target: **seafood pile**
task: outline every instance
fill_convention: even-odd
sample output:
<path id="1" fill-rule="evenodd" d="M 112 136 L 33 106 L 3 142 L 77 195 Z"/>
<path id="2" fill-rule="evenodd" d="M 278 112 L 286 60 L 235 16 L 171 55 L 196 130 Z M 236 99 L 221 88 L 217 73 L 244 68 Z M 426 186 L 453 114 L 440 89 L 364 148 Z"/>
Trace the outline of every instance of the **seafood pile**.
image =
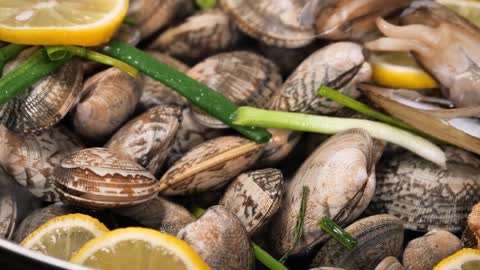
<path id="1" fill-rule="evenodd" d="M 328 137 L 269 127 L 272 138 L 269 142 L 260 144 L 245 138 L 168 87 L 143 74 L 133 77 L 118 69 L 73 58 L 61 68 L 0 107 L 0 237 L 18 243 L 50 219 L 73 213 L 80 213 L 96 217 L 110 229 L 133 226 L 150 228 L 175 236 L 189 244 L 212 269 L 265 269 L 254 257 L 253 242 L 278 259 L 283 258 L 287 269 L 401 270 L 431 269 L 445 258 L 465 247 L 480 248 L 480 155 L 480 142 L 475 146 L 437 142 L 447 157 L 443 167 L 397 146 L 377 140 L 363 128 L 349 129 Z M 121 27 L 115 37 L 137 46 L 161 62 L 208 86 L 237 105 L 280 111 L 344 117 L 368 118 L 316 93 L 319 86 L 328 86 L 347 96 L 389 111 L 374 98 L 372 68 L 369 57 L 377 51 L 409 51 L 418 62 L 440 85 L 441 91 L 414 92 L 403 89 L 384 89 L 390 102 L 441 114 L 448 103 L 457 117 L 438 118 L 476 139 L 480 137 L 479 110 L 472 114 L 470 109 L 480 106 L 480 29 L 453 11 L 435 1 L 421 0 L 220 0 L 212 10 L 201 10 L 188 0 L 131 0 L 127 16 L 135 24 Z M 318 225 L 322 217 L 329 217 L 358 242 L 349 250 Z M 4 75 L 40 48 L 32 46 L 5 65 Z M 207 209 L 199 218 L 191 213 L 196 207 Z M 299 219 L 303 225 L 298 232 Z"/>

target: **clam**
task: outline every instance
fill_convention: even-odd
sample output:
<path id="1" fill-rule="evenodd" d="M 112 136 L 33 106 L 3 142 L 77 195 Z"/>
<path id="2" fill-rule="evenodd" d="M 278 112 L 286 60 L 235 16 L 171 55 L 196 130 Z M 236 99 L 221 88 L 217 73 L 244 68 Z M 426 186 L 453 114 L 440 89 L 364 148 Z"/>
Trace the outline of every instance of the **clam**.
<path id="1" fill-rule="evenodd" d="M 115 212 L 121 215 L 132 219 L 144 226 L 168 233 L 175 236 L 179 231 L 189 224 L 195 221 L 195 217 L 184 207 L 175 203 L 169 201 L 160 197 L 155 197 L 155 198 L 147 202 L 138 205 L 122 208 L 114 209 Z"/>
<path id="2" fill-rule="evenodd" d="M 196 146 L 208 140 L 221 136 L 225 133 L 223 129 L 212 129 L 199 124 L 193 116 L 191 111 L 188 107 L 183 110 L 181 119 L 182 119 L 181 123 L 176 135 L 170 154 L 167 158 L 167 164 L 169 168 L 171 166 L 182 157 L 189 151 Z"/>
<path id="3" fill-rule="evenodd" d="M 182 195 L 218 189 L 226 185 L 234 177 L 243 172 L 253 165 L 260 155 L 263 146 L 244 138 L 235 136 L 223 136 L 203 143 L 195 147 L 187 153 L 168 170 L 159 181 L 159 188 L 161 193 L 165 195 Z"/>
<path id="4" fill-rule="evenodd" d="M 467 248 L 478 248 L 478 241 L 475 233 L 468 227 L 463 231 L 461 238 L 462 247 Z"/>
<path id="5" fill-rule="evenodd" d="M 5 104 L 0 107 L 0 124 L 4 125 L 9 129 L 18 133 L 37 133 L 46 130 L 59 122 L 70 110 L 76 103 L 81 90 L 83 79 L 83 72 L 79 60 L 73 59 L 65 64 L 56 72 L 37 82 Z M 30 49 L 25 50 L 5 66 L 4 73 L 5 74 L 14 69 L 20 63 L 26 60 L 26 59 L 39 48 L 35 47 Z"/>
<path id="6" fill-rule="evenodd" d="M 282 160 L 289 155 L 296 146 L 302 137 L 302 132 L 293 132 L 289 130 L 277 129 L 270 128 L 266 130 L 272 134 L 272 138 L 266 145 L 260 159 L 260 162 L 267 165 L 274 164 Z"/>
<path id="7" fill-rule="evenodd" d="M 221 0 L 220 2 L 222 9 L 232 16 L 235 22 L 242 31 L 252 37 L 262 41 L 267 44 L 280 47 L 293 48 L 302 47 L 312 42 L 315 38 L 314 30 L 312 26 L 302 26 L 297 18 L 300 14 L 307 0 L 264 0 L 260 1 L 250 0 Z"/>
<path id="8" fill-rule="evenodd" d="M 398 217 L 404 221 L 407 229 L 425 232 L 436 228 L 456 232 L 463 231 L 468 212 L 474 204 L 480 200 L 480 180 L 478 176 L 480 172 L 480 160 L 472 154 L 461 149 L 450 147 L 444 147 L 447 158 L 447 169 L 441 168 L 411 153 L 407 152 L 394 155 L 391 159 L 382 161 L 377 167 L 377 178 L 376 193 L 368 210 L 369 213 L 387 213 Z"/>
<path id="9" fill-rule="evenodd" d="M 91 77 L 85 82 L 83 91 L 84 96 L 77 106 L 74 113 L 73 120 L 74 131 L 83 137 L 90 140 L 100 140 L 110 135 L 125 122 L 134 111 L 142 93 L 141 80 L 133 78 L 124 72 L 116 68 L 110 68 Z"/>
<path id="10" fill-rule="evenodd" d="M 74 152 L 84 148 L 76 137 L 63 126 L 57 125 L 37 135 L 32 134 L 21 136 L 1 126 L 0 127 L 0 165 L 5 169 L 6 173 L 10 175 L 21 185 L 25 187 L 34 195 L 46 201 L 59 201 L 58 193 L 54 189 L 53 184 L 48 178 L 53 171 L 55 166 L 59 165 L 61 160 Z"/>
<path id="11" fill-rule="evenodd" d="M 311 270 L 344 270 L 343 268 L 333 267 L 316 267 L 314 268 L 309 269 Z"/>
<path id="12" fill-rule="evenodd" d="M 236 215 L 244 225 L 248 234 L 253 235 L 264 225 L 269 222 L 272 216 L 278 211 L 281 204 L 283 177 L 281 171 L 277 169 L 270 168 L 266 169 L 247 172 L 240 175 L 230 184 L 219 203 Z"/>
<path id="13" fill-rule="evenodd" d="M 375 270 L 405 270 L 405 269 L 395 256 L 389 256 L 387 257 L 386 257 L 376 266 Z"/>
<path id="14" fill-rule="evenodd" d="M 0 239 L 9 239 L 12 235 L 17 223 L 17 201 L 13 192 L 10 187 L 11 183 L 11 179 L 0 169 Z"/>
<path id="15" fill-rule="evenodd" d="M 60 194 L 63 201 L 77 205 L 95 209 L 114 208 L 138 204 L 152 199 L 157 195 L 158 191 L 155 177 L 141 166 L 133 161 L 104 148 L 88 148 L 76 152 L 66 157 L 53 171 L 49 180 L 54 182 L 54 187 Z"/>
<path id="16" fill-rule="evenodd" d="M 303 61 L 313 52 L 318 49 L 318 44 L 315 43 L 305 47 L 293 49 L 271 46 L 264 43 L 260 42 L 257 48 L 259 52 L 267 58 L 274 62 L 279 68 L 283 76 L 288 77 L 296 68 Z"/>
<path id="17" fill-rule="evenodd" d="M 175 27 L 170 28 L 161 34 L 153 43 L 149 48 L 157 49 L 173 56 L 183 59 L 199 59 L 224 50 L 234 46 L 237 42 L 239 34 L 233 22 L 222 10 L 214 9 L 215 10 L 202 11 L 189 17 L 181 24 Z"/>
<path id="18" fill-rule="evenodd" d="M 400 257 L 402 251 L 404 236 L 404 228 L 401 220 L 391 215 L 374 215 L 359 220 L 344 229 L 358 240 L 357 244 L 354 249 L 350 250 L 346 249 L 341 243 L 334 239 L 330 239 L 319 251 L 313 261 L 312 265 L 315 266 L 319 265 L 340 267 L 349 270 L 354 270 L 373 269 L 384 258 L 388 256 Z"/>
<path id="19" fill-rule="evenodd" d="M 282 80 L 278 69 L 274 63 L 267 59 L 257 54 L 245 51 L 234 51 L 236 52 L 221 53 L 208 58 L 199 63 L 189 70 L 188 75 L 201 82 L 218 92 L 237 105 L 248 105 L 261 108 L 265 107 L 270 100 L 276 90 L 281 86 Z M 205 126 L 213 128 L 227 128 L 229 127 L 217 119 L 212 117 L 195 107 L 192 108 L 193 115 L 198 122 Z"/>
<path id="20" fill-rule="evenodd" d="M 480 240 L 480 203 L 476 203 L 473 207 L 468 217 L 468 226 L 466 230 L 468 236 L 469 233 L 471 235 L 465 239 L 472 239 L 469 241 L 475 243 L 475 247 L 476 247 L 480 246 L 478 244 Z"/>
<path id="21" fill-rule="evenodd" d="M 158 105 L 171 104 L 175 104 L 181 106 L 185 106 L 187 103 L 186 99 L 180 95 L 170 88 L 148 76 L 141 75 L 143 80 L 143 92 L 139 104 L 142 108 L 147 109 Z M 183 63 L 167 55 L 153 51 L 148 51 L 148 53 L 157 60 L 181 72 L 185 73 L 188 71 L 189 67 Z"/>
<path id="22" fill-rule="evenodd" d="M 330 216 L 340 225 L 348 224 L 360 215 L 373 197 L 375 189 L 375 163 L 381 151 L 375 147 L 373 141 L 365 130 L 353 129 L 335 135 L 331 137 L 316 149 L 298 170 L 286 189 L 281 209 L 272 222 L 272 233 L 273 247 L 278 254 L 285 254 L 291 250 L 291 254 L 298 254 L 327 239 L 328 235 L 317 225 L 323 216 Z M 306 199 L 306 204 L 303 235 L 295 246 L 295 228 L 299 213 L 303 187 L 309 187 L 309 194 Z"/>
<path id="23" fill-rule="evenodd" d="M 453 234 L 447 231 L 433 229 L 423 236 L 410 241 L 405 249 L 403 256 L 403 264 L 406 270 L 414 270 L 433 269 L 440 261 L 456 252 L 462 248 L 460 240 Z"/>
<path id="24" fill-rule="evenodd" d="M 213 206 L 206 211 L 198 220 L 188 225 L 178 233 L 177 237 L 187 242 L 203 259 L 213 270 L 221 270 L 225 269 L 234 270 L 246 270 L 254 268 L 254 262 L 253 251 L 247 234 L 243 225 L 233 213 L 221 206 Z"/>
<path id="25" fill-rule="evenodd" d="M 354 98 L 360 97 L 360 92 L 356 89 L 356 84 L 362 82 L 369 81 L 371 77 L 371 69 L 370 64 L 366 62 L 363 47 L 355 43 L 349 42 L 338 42 L 326 46 L 318 50 L 305 59 L 288 78 L 283 85 L 280 91 L 276 92 L 269 105 L 269 109 L 295 112 L 331 114 L 339 110 L 342 106 L 323 97 L 319 97 L 316 92 L 319 87 L 323 85 L 329 86 L 334 88 L 342 93 Z"/>
<path id="26" fill-rule="evenodd" d="M 154 175 L 158 174 L 166 158 L 169 153 L 179 125 L 182 111 L 181 108 L 175 105 L 165 105 L 154 107 L 146 112 L 125 124 L 122 128 L 115 133 L 107 143 L 105 147 L 112 151 L 130 158 L 145 168 Z"/>
<path id="27" fill-rule="evenodd" d="M 141 33 L 142 38 L 148 37 L 160 29 L 172 20 L 175 14 L 177 1 L 175 0 L 131 0 L 129 4 L 129 8 L 127 14 L 127 18 L 131 19 L 139 29 Z"/>

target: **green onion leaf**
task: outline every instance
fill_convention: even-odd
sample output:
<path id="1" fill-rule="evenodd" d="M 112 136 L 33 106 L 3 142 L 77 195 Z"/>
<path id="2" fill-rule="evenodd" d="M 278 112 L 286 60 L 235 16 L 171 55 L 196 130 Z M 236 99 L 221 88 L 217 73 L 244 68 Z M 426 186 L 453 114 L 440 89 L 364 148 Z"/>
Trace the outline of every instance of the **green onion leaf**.
<path id="1" fill-rule="evenodd" d="M 260 247 L 254 243 L 252 243 L 253 245 L 254 252 L 256 259 L 269 269 L 272 270 L 288 270 L 282 263 L 278 261 L 274 258 L 268 253 Z"/>
<path id="2" fill-rule="evenodd" d="M 196 0 L 196 4 L 201 8 L 204 10 L 212 9 L 216 7 L 216 0 Z"/>
<path id="3" fill-rule="evenodd" d="M 10 60 L 17 56 L 21 51 L 28 47 L 29 46 L 23 45 L 14 44 L 10 44 L 0 48 L 0 74 L 3 72 L 3 68 L 6 63 Z"/>
<path id="4" fill-rule="evenodd" d="M 319 225 L 322 229 L 323 230 L 329 234 L 335 239 L 348 249 L 351 250 L 355 248 L 357 244 L 357 239 L 355 238 L 343 229 L 331 219 L 330 218 L 325 216 L 320 220 Z"/>

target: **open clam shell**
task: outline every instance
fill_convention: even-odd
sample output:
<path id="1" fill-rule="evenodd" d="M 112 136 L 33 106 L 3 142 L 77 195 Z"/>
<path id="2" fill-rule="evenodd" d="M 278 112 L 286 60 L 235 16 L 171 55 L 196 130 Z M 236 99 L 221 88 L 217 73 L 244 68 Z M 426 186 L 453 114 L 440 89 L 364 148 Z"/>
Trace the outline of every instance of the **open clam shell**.
<path id="1" fill-rule="evenodd" d="M 66 157 L 54 170 L 49 179 L 54 182 L 55 189 L 60 193 L 62 200 L 77 205 L 95 209 L 110 208 L 114 208 L 138 204 L 152 199 L 157 195 L 158 191 L 155 177 L 141 166 L 128 158 L 125 158 L 105 148 L 88 148 L 76 152 Z"/>
<path id="2" fill-rule="evenodd" d="M 226 185 L 232 178 L 245 171 L 259 158 L 263 145 L 256 143 L 244 138 L 235 136 L 223 136 L 206 142 L 199 145 L 187 153 L 168 170 L 159 181 L 159 188 L 161 193 L 165 195 L 182 195 L 218 189 Z"/>
<path id="3" fill-rule="evenodd" d="M 319 251 L 313 261 L 312 266 L 318 265 L 340 267 L 349 270 L 355 270 L 372 269 L 384 258 L 388 256 L 400 257 L 402 251 L 404 236 L 404 228 L 401 220 L 391 215 L 374 215 L 357 221 L 344 229 L 358 240 L 357 244 L 353 250 L 348 250 L 340 243 L 334 239 L 330 239 Z"/>

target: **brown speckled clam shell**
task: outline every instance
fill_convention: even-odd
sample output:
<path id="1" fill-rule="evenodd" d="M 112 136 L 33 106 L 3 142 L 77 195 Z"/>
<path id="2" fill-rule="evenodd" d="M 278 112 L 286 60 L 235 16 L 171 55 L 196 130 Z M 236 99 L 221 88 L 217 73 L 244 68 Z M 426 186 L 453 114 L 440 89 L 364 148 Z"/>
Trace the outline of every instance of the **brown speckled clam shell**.
<path id="1" fill-rule="evenodd" d="M 153 199 L 158 192 L 155 177 L 141 166 L 133 161 L 118 155 L 105 148 L 88 148 L 72 154 L 63 160 L 54 170 L 49 179 L 54 182 L 55 189 L 60 193 L 62 200 L 77 205 L 95 209 L 108 208 L 114 208 L 138 204 Z"/>

